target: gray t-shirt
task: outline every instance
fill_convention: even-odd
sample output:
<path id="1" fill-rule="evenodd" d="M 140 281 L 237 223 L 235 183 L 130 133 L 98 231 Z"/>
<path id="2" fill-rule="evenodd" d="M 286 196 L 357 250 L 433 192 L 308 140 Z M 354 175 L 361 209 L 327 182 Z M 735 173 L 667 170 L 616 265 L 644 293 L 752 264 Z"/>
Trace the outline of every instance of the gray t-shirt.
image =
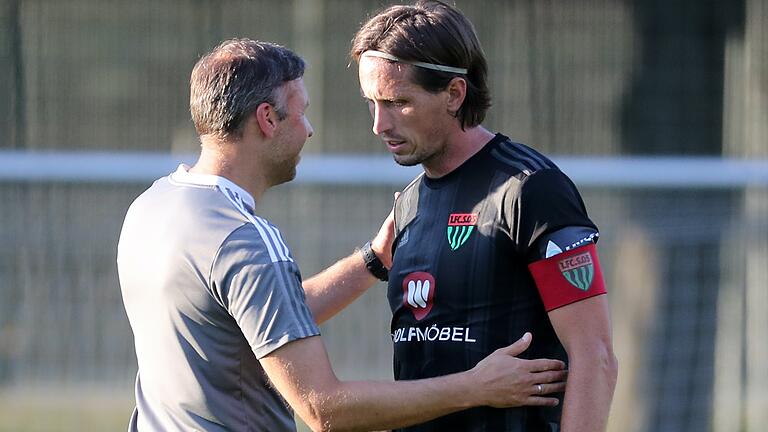
<path id="1" fill-rule="evenodd" d="M 306 304 L 299 271 L 278 229 L 266 220 L 253 214 L 254 201 L 248 193 L 223 177 L 190 174 L 183 165 L 176 172 L 158 180 L 132 203 L 126 215 L 118 246 L 118 269 L 124 304 L 134 335 L 138 367 L 136 383 L 136 406 L 128 429 L 132 431 L 204 430 L 209 431 L 273 431 L 296 430 L 292 412 L 280 395 L 269 384 L 258 359 L 293 340 L 318 335 L 319 331 Z"/>

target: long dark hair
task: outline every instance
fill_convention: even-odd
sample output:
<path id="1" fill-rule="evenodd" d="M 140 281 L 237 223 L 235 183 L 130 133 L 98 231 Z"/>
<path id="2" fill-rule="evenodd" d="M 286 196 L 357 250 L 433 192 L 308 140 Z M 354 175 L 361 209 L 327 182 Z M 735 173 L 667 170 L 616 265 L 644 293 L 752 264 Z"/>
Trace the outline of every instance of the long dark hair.
<path id="1" fill-rule="evenodd" d="M 458 76 L 464 78 L 467 83 L 467 94 L 457 116 L 463 128 L 477 126 L 483 121 L 491 102 L 487 81 L 487 61 L 472 24 L 458 9 L 436 0 L 422 0 L 411 6 L 392 6 L 380 12 L 365 23 L 356 34 L 352 42 L 350 55 L 357 63 L 364 51 L 373 50 L 382 51 L 407 61 L 416 61 L 467 69 L 467 74 L 437 71 L 420 67 L 413 67 L 413 81 L 427 91 L 434 92 L 444 90 L 452 79 Z"/>

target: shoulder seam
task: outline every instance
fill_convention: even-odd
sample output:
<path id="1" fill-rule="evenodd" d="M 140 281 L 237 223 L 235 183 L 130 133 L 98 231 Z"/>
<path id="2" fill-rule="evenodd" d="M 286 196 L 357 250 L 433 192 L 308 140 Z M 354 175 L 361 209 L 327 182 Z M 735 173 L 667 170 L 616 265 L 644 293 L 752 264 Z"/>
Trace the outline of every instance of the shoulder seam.
<path id="1" fill-rule="evenodd" d="M 267 220 L 258 216 L 254 215 L 247 211 L 244 207 L 240 205 L 223 191 L 221 191 L 234 208 L 252 224 L 256 229 L 266 246 L 272 262 L 288 261 L 293 263 L 293 259 L 279 229 Z"/>
<path id="2" fill-rule="evenodd" d="M 497 149 L 493 149 L 490 153 L 495 159 L 504 164 L 519 170 L 522 174 L 529 175 L 533 172 L 537 170 L 521 161 L 517 161 L 513 160 L 510 156 L 503 154 Z"/>
<path id="3" fill-rule="evenodd" d="M 287 261 L 291 262 L 295 261 L 291 257 L 287 246 L 279 229 L 268 221 L 258 216 L 247 214 L 243 215 L 254 225 L 265 244 L 273 262 Z"/>
<path id="4" fill-rule="evenodd" d="M 404 191 L 411 188 L 422 179 L 425 174 L 426 173 L 422 172 L 411 181 L 408 185 L 403 188 L 403 193 Z"/>

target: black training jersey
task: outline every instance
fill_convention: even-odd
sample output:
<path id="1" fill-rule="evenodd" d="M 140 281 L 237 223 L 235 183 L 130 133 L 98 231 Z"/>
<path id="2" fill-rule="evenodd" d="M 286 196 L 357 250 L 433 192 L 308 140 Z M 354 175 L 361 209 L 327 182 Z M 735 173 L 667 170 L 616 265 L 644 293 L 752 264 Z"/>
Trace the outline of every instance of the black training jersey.
<path id="1" fill-rule="evenodd" d="M 396 236 L 388 289 L 388 298 L 393 314 L 391 329 L 394 346 L 394 374 L 396 380 L 411 380 L 438 376 L 468 370 L 493 351 L 517 341 L 527 330 L 533 333 L 533 344 L 520 357 L 566 359 L 566 354 L 553 329 L 527 265 L 545 257 L 547 236 L 566 227 L 578 227 L 596 233 L 596 227 L 587 216 L 584 204 L 575 186 L 549 159 L 526 146 L 512 142 L 499 133 L 476 154 L 452 172 L 438 179 L 431 179 L 422 174 L 403 191 L 395 205 Z M 449 415 L 421 425 L 403 429 L 407 431 L 558 431 L 561 408 L 531 407 L 504 409 L 481 407 Z"/>

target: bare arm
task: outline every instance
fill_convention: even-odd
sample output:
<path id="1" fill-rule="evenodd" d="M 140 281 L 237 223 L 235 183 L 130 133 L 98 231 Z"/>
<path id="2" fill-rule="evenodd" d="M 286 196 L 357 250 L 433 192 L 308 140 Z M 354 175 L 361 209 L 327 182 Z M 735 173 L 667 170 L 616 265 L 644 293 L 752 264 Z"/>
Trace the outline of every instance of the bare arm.
<path id="1" fill-rule="evenodd" d="M 306 298 L 306 302 L 318 324 L 322 323 L 335 315 L 360 296 L 377 281 L 366 268 L 363 260 L 359 252 L 355 251 L 352 255 L 343 258 L 325 270 L 303 282 Z M 387 268 L 391 268 L 391 249 L 394 233 L 394 221 L 393 212 L 391 212 L 372 241 L 372 249 Z"/>
<path id="2" fill-rule="evenodd" d="M 558 336 L 567 351 L 569 362 L 569 371 L 564 400 L 561 427 L 562 432 L 596 432 L 605 430 L 618 372 L 618 364 L 613 352 L 607 296 L 599 295 L 550 311 L 549 317 Z"/>
<path id="3" fill-rule="evenodd" d="M 514 357 L 526 349 L 531 342 L 531 335 L 527 334 L 513 345 L 498 350 L 482 361 L 470 371 L 424 380 L 391 382 L 369 381 L 340 382 L 331 369 L 326 350 L 319 336 L 290 342 L 262 359 L 261 364 L 272 382 L 304 421 L 314 430 L 374 430 L 396 428 L 419 423 L 470 407 L 487 405 L 497 407 L 532 405 L 555 406 L 558 399 L 536 395 L 536 384 L 548 383 L 546 392 L 563 391 L 565 374 L 562 362 L 555 360 L 525 360 Z"/>

